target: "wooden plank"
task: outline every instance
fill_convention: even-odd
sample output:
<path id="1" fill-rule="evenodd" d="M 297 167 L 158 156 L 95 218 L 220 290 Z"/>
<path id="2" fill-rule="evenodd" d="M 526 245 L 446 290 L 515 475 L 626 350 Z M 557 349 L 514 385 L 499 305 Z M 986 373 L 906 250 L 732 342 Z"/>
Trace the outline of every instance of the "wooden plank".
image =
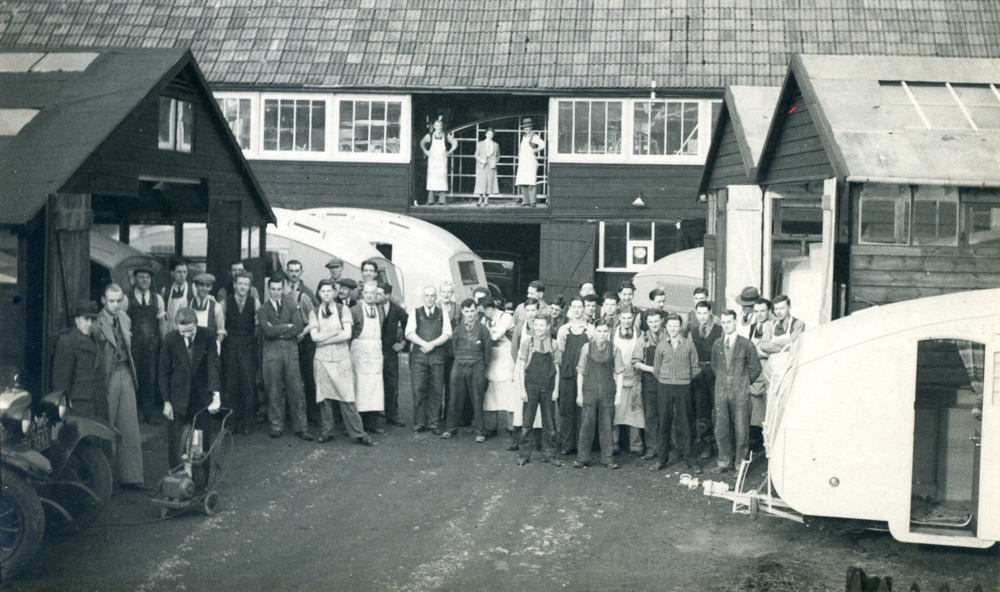
<path id="1" fill-rule="evenodd" d="M 851 286 L 903 287 L 927 287 L 965 289 L 969 290 L 1000 287 L 1000 274 L 990 273 L 936 273 L 901 271 L 864 271 L 852 270 L 850 277 Z"/>
<path id="2" fill-rule="evenodd" d="M 977 258 L 957 256 L 951 257 L 937 257 L 865 255 L 854 255 L 851 260 L 852 269 L 860 271 L 914 271 L 937 272 L 975 272 L 1000 274 L 1000 259 L 983 257 Z"/>
<path id="3" fill-rule="evenodd" d="M 991 258 L 1000 260 L 1000 247 L 994 246 L 941 247 L 933 246 L 908 246 L 886 245 L 851 245 L 851 255 L 907 256 L 914 257 L 977 257 Z"/>

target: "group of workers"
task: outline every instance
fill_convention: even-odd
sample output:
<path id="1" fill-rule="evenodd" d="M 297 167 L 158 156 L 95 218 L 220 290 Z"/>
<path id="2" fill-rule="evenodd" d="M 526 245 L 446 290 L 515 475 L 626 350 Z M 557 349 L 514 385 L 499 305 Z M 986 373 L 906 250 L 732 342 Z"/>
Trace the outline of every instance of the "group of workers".
<path id="1" fill-rule="evenodd" d="M 477 443 L 505 429 L 522 465 L 539 449 L 542 461 L 562 466 L 561 458 L 576 454 L 573 465 L 581 468 L 590 465 L 596 436 L 602 464 L 615 469 L 619 441 L 657 470 L 679 460 L 701 473 L 694 451 L 707 460 L 718 450 L 716 473 L 732 470 L 751 448 L 751 426 L 761 426 L 768 377 L 761 364 L 804 331 L 804 324 L 791 316 L 789 298 L 763 299 L 755 287 L 744 289 L 737 301 L 742 310 L 713 314 L 706 289 L 694 290 L 695 309 L 683 317 L 663 311 L 665 293 L 657 288 L 649 294 L 652 306 L 644 311 L 633 304 L 635 287 L 628 281 L 599 299 L 591 282 L 582 284 L 579 295 L 546 301 L 543 282 L 530 283 L 526 300 L 510 312 L 483 287 L 458 303 L 451 283 L 424 287 L 421 303 L 407 312 L 392 299 L 392 286 L 380 280 L 376 261 L 363 262 L 361 282 L 342 277 L 344 263 L 335 257 L 326 264 L 330 275 L 312 290 L 302 282 L 302 264 L 294 259 L 265 280 L 265 297 L 261 299 L 241 261 L 233 262 L 226 283 L 217 290 L 212 274 L 199 274 L 189 283 L 186 261 L 171 261 L 172 283 L 158 293 L 152 290 L 152 270 L 135 268 L 128 291 L 113 283 L 106 287 L 100 304 L 82 301 L 73 313 L 75 326 L 58 340 L 53 367 L 53 387 L 70 393 L 72 412 L 105 418 L 123 434 L 116 452 L 121 485 L 144 490 L 139 422 L 168 423 L 168 459 L 172 468 L 180 462 L 179 433 L 203 409 L 214 415 L 223 406 L 233 410 L 232 432 L 249 435 L 255 422 L 269 423 L 271 437 L 282 437 L 288 415 L 294 434 L 311 442 L 310 419 L 320 424 L 319 443 L 333 440 L 338 422 L 347 436 L 361 445 L 375 445 L 371 435 L 386 433 L 379 425 L 404 427 L 398 412 L 399 354 L 408 346 L 413 398 L 413 430 L 453 438 L 469 424 Z"/>

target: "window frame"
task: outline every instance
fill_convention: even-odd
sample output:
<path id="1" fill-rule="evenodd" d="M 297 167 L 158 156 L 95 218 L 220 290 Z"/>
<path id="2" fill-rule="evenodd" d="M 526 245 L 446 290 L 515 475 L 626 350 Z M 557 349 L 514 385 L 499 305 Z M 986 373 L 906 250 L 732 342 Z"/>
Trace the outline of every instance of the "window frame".
<path id="1" fill-rule="evenodd" d="M 242 100 L 250 100 L 250 106 L 249 116 L 250 128 L 248 137 L 249 147 L 240 149 L 246 154 L 254 153 L 257 149 L 254 131 L 254 122 L 257 116 L 257 103 L 251 94 L 242 93 L 217 92 L 212 94 L 228 128 L 229 125 L 223 105 L 219 102 L 226 100 L 236 100 L 238 106 L 238 102 Z M 235 140 L 239 145 L 239 137 L 237 133 L 233 132 Z"/>
<path id="2" fill-rule="evenodd" d="M 390 94 L 265 92 L 218 91 L 213 93 L 214 99 L 251 99 L 251 115 L 250 148 L 243 150 L 245 158 L 253 160 L 392 163 L 409 164 L 412 144 L 411 95 Z M 340 105 L 343 100 L 355 101 L 359 100 L 397 102 L 401 103 L 400 124 L 400 153 L 371 153 L 341 152 L 340 147 L 339 131 L 340 127 Z M 321 100 L 325 102 L 325 151 L 288 151 L 263 149 L 264 127 L 264 100 Z"/>
<path id="3" fill-rule="evenodd" d="M 554 146 L 549 152 L 549 161 L 555 163 L 649 164 L 703 165 L 706 160 L 712 133 L 712 112 L 714 104 L 721 103 L 721 99 L 680 97 L 645 97 L 555 96 L 549 98 L 548 137 Z M 698 154 L 682 155 L 669 154 L 659 155 L 647 155 L 635 154 L 634 123 L 636 103 L 651 102 L 698 102 Z M 590 154 L 560 153 L 558 146 L 559 120 L 559 104 L 566 101 L 575 102 L 622 102 L 621 147 L 621 154 Z"/>
<path id="4" fill-rule="evenodd" d="M 159 95 L 158 110 L 157 149 L 186 154 L 194 154 L 197 105 L 194 101 L 167 95 Z M 170 132 L 168 146 L 160 141 L 161 123 L 159 116 L 161 106 L 164 100 L 170 101 L 170 115 L 168 126 Z M 191 114 L 190 127 L 190 142 L 185 146 L 181 144 L 182 135 L 180 127 L 182 123 L 181 108 L 185 104 L 190 105 Z"/>
<path id="5" fill-rule="evenodd" d="M 598 272 L 632 272 L 640 270 L 655 260 L 656 228 L 656 220 L 639 220 L 631 221 L 611 220 L 599 222 L 598 243 Z M 626 267 L 606 267 L 605 262 L 606 257 L 605 250 L 605 230 L 606 224 L 625 225 L 625 251 Z M 651 237 L 647 239 L 631 239 L 631 226 L 633 224 L 649 224 Z M 645 247 L 647 251 L 646 264 L 632 264 L 632 251 L 633 247 Z"/>

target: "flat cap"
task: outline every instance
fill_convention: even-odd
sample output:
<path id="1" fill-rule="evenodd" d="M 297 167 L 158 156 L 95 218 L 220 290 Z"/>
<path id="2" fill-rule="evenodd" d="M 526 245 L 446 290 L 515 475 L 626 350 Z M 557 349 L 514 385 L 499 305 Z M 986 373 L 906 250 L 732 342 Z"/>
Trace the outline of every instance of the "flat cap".
<path id="1" fill-rule="evenodd" d="M 355 280 L 348 278 L 342 278 L 336 281 L 338 284 L 352 290 L 357 288 L 359 284 Z"/>
<path id="2" fill-rule="evenodd" d="M 214 284 L 216 280 L 215 276 L 209 273 L 201 273 L 194 277 L 194 283 Z"/>
<path id="3" fill-rule="evenodd" d="M 325 265 L 326 268 L 330 268 L 339 266 L 343 266 L 343 260 L 337 257 L 332 257 Z"/>

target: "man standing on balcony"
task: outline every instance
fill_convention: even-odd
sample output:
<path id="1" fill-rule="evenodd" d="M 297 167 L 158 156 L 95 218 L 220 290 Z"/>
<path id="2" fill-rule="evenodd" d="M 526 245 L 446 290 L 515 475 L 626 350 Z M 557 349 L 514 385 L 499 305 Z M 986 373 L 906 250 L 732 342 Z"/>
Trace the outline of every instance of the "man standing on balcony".
<path id="1" fill-rule="evenodd" d="M 421 139 L 420 146 L 428 160 L 427 171 L 428 205 L 435 205 L 437 196 L 441 205 L 446 205 L 446 196 L 449 189 L 447 174 L 448 174 L 448 157 L 457 149 L 457 143 L 451 133 L 446 135 L 443 129 L 443 118 L 439 116 L 433 123 L 433 129 Z M 450 148 L 446 148 L 446 142 L 450 144 Z"/>
<path id="2" fill-rule="evenodd" d="M 529 118 L 524 118 L 521 123 L 522 135 L 519 146 L 518 163 L 515 184 L 520 188 L 521 198 L 520 205 L 534 207 L 537 200 L 537 171 L 539 163 L 537 157 L 545 147 L 545 142 L 533 129 L 533 121 Z"/>

